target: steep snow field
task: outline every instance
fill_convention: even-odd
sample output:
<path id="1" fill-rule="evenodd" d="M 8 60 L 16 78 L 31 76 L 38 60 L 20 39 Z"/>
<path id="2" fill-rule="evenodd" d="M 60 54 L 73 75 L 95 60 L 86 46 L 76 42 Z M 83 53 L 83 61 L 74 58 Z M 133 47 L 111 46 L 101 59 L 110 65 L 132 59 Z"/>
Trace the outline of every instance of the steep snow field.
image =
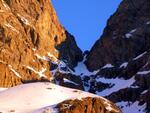
<path id="1" fill-rule="evenodd" d="M 55 105 L 65 100 L 70 99 L 81 99 L 85 97 L 99 97 L 95 95 L 85 92 L 79 90 L 71 89 L 67 88 L 52 84 L 53 83 L 29 83 L 31 84 L 26 84 L 17 86 L 0 92 L 0 113 L 11 113 L 9 112 L 17 113 L 43 113 L 41 112 L 45 109 L 51 111 L 51 113 L 57 113 L 57 110 L 52 108 L 55 106 Z"/>
<path id="2" fill-rule="evenodd" d="M 132 87 L 132 85 L 135 81 L 134 77 L 133 77 L 130 79 L 126 80 L 122 78 L 118 78 L 110 79 L 102 77 L 99 76 L 95 81 L 97 82 L 108 83 L 113 85 L 112 87 L 104 90 L 100 92 L 96 92 L 97 95 L 102 96 L 106 96 L 121 89 L 129 87 Z M 89 72 L 84 63 L 84 62 L 86 59 L 85 57 L 83 61 L 78 63 L 77 67 L 75 69 L 75 73 L 73 74 L 80 75 L 82 77 L 84 77 L 84 75 L 88 76 L 95 75 L 98 71 L 98 70 L 93 72 Z M 110 64 L 106 64 L 103 68 L 102 66 L 102 69 L 106 68 L 110 68 L 114 66 Z M 125 63 L 120 66 L 124 65 L 123 66 L 125 65 Z M 85 89 L 88 89 L 86 86 Z"/>
<path id="3" fill-rule="evenodd" d="M 82 76 L 83 75 L 89 76 L 94 74 L 95 75 L 98 71 L 91 72 L 89 71 L 84 63 L 86 59 L 86 57 L 85 55 L 83 61 L 79 62 L 77 66 L 75 68 L 75 72 L 73 74 Z"/>
<path id="4" fill-rule="evenodd" d="M 96 94 L 100 96 L 107 96 L 114 92 L 119 91 L 121 89 L 129 87 L 134 87 L 132 86 L 135 81 L 135 78 L 133 77 L 127 80 L 125 80 L 122 78 L 118 78 L 110 79 L 102 77 L 98 77 L 97 79 L 96 77 L 96 82 L 100 82 L 105 83 L 112 84 L 112 87 L 110 88 L 108 88 L 100 92 L 96 91 Z M 137 104 L 139 103 L 138 102 L 132 103 L 130 101 L 130 105 L 129 102 L 119 102 L 121 103 L 116 103 L 122 110 L 123 113 L 145 113 L 144 108 L 145 110 L 146 106 L 145 104 L 141 106 Z M 86 58 L 84 58 L 84 61 L 80 62 L 79 62 L 77 67 L 75 69 L 75 74 L 81 75 L 81 77 L 84 77 L 85 74 L 87 76 L 94 75 L 99 71 L 89 72 L 84 63 L 85 59 L 86 61 Z M 110 68 L 114 66 L 110 64 L 106 64 L 103 68 Z M 121 65 L 120 66 L 120 67 L 124 67 L 124 68 L 129 64 L 126 62 Z M 140 55 L 133 60 L 135 60 L 139 58 L 143 55 L 146 53 L 144 53 Z M 85 86 L 84 87 L 86 90 L 87 92 L 89 89 L 89 87 Z M 141 73 L 140 72 L 138 73 L 139 74 Z M 148 70 L 147 73 L 149 72 Z M 143 72 L 141 72 L 142 73 L 143 75 Z M 144 74 L 145 73 L 147 72 L 144 72 Z"/>

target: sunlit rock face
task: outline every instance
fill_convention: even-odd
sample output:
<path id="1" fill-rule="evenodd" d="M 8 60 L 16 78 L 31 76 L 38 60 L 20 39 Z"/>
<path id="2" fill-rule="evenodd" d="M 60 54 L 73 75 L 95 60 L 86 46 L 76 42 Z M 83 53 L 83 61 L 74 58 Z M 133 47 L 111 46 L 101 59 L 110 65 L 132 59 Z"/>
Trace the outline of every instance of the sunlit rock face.
<path id="1" fill-rule="evenodd" d="M 81 100 L 77 99 L 73 100 L 67 100 L 57 105 L 58 111 L 58 113 L 78 113 L 76 112 L 85 113 L 121 113 L 120 109 L 119 109 L 112 103 L 108 101 L 106 103 L 106 99 L 104 102 L 104 100 L 99 98 L 95 98 L 87 97 L 88 98 L 84 98 Z"/>
<path id="2" fill-rule="evenodd" d="M 57 18 L 56 13 L 53 8 L 51 2 L 48 0 L 0 0 L 0 86 L 6 87 L 10 87 L 19 84 L 33 81 L 44 80 L 49 80 L 51 77 L 50 69 L 51 65 L 51 62 L 59 63 L 60 60 L 66 63 L 68 67 L 72 68 L 77 65 L 78 61 L 82 60 L 82 52 L 77 46 L 73 36 L 68 33 L 60 24 Z"/>

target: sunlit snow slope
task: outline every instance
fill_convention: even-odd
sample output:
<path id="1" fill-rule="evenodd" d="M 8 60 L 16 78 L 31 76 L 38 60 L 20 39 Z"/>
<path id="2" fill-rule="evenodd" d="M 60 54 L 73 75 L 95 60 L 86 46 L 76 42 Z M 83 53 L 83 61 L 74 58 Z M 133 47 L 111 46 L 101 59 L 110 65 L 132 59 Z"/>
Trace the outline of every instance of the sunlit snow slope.
<path id="1" fill-rule="evenodd" d="M 43 113 L 43 110 L 48 110 L 48 113 L 57 113 L 57 109 L 54 108 L 57 104 L 65 100 L 72 99 L 78 99 L 80 100 L 85 97 L 97 97 L 101 98 L 104 102 L 106 104 L 107 104 L 108 104 L 108 107 L 106 106 L 106 109 L 111 109 L 110 105 L 109 105 L 109 101 L 103 98 L 90 93 L 85 92 L 78 90 L 67 88 L 52 84 L 53 83 L 49 83 L 45 82 L 47 83 L 33 83 L 21 85 L 8 89 L 4 90 L 0 92 L 0 113 L 11 113 L 9 112 L 18 113 Z"/>

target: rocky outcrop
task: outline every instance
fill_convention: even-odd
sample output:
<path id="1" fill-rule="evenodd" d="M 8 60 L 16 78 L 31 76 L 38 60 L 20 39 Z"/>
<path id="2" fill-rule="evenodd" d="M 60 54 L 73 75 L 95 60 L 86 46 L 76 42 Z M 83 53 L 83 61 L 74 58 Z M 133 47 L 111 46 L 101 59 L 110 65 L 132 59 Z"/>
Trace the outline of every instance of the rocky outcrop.
<path id="1" fill-rule="evenodd" d="M 73 36 L 68 33 L 60 24 L 58 20 L 55 12 L 49 0 L 0 0 L 0 58 L 0 86 L 9 87 L 26 82 L 42 80 L 49 80 L 51 76 L 50 70 L 51 66 L 51 62 L 57 62 L 62 61 L 66 63 L 69 68 L 73 68 L 77 63 L 78 61 L 82 60 L 82 52 L 77 46 Z"/>
<path id="2" fill-rule="evenodd" d="M 84 90 L 83 84 L 82 80 L 80 76 L 74 75 L 71 73 L 63 73 L 58 71 L 58 72 L 55 73 L 54 78 L 54 83 L 58 84 L 59 85 L 71 88 L 77 89 Z"/>
<path id="3" fill-rule="evenodd" d="M 58 108 L 58 113 L 80 113 L 78 112 L 83 113 L 121 113 L 121 112 L 115 105 L 110 102 L 104 102 L 104 100 L 99 98 L 92 98 L 88 97 L 86 98 L 85 98 L 81 100 L 75 99 L 77 100 L 68 100 L 63 102 L 59 104 L 58 104 L 56 108 Z"/>

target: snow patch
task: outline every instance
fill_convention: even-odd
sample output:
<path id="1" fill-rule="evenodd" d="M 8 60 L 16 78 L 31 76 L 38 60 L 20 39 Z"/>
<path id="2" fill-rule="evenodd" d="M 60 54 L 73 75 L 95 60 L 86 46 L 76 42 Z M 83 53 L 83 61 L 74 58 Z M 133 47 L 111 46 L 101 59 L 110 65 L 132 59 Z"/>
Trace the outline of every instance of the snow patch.
<path id="1" fill-rule="evenodd" d="M 110 68 L 112 68 L 115 67 L 111 64 L 107 64 L 100 69 Z"/>
<path id="2" fill-rule="evenodd" d="M 130 33 L 134 33 L 137 29 L 134 29 L 130 31 Z"/>
<path id="3" fill-rule="evenodd" d="M 85 56 L 83 61 L 79 62 L 78 65 L 74 68 L 75 72 L 73 72 L 73 74 L 82 76 L 83 75 L 90 76 L 91 75 L 95 75 L 98 71 L 99 70 L 92 72 L 89 71 L 84 63 L 86 59 L 86 56 Z"/>
<path id="4" fill-rule="evenodd" d="M 54 51 L 55 49 L 55 52 L 59 53 L 59 52 L 55 47 Z"/>
<path id="5" fill-rule="evenodd" d="M 149 25 L 150 23 L 150 21 L 149 21 L 145 24 Z"/>
<path id="6" fill-rule="evenodd" d="M 1 88 L 0 86 L 0 92 L 4 91 L 9 88 Z"/>
<path id="7" fill-rule="evenodd" d="M 68 67 L 64 61 L 57 59 L 54 55 L 49 52 L 48 51 L 48 56 L 49 56 L 51 60 L 54 60 L 52 61 L 51 62 L 58 65 L 58 68 L 53 72 L 56 72 L 56 70 L 62 73 L 73 73 L 73 71 Z M 62 70 L 61 68 L 62 68 L 65 67 L 67 68 L 67 71 Z"/>
<path id="8" fill-rule="evenodd" d="M 29 21 L 24 17 L 19 14 L 16 15 L 21 19 L 21 20 L 24 24 L 29 25 L 30 25 Z"/>
<path id="9" fill-rule="evenodd" d="M 150 73 L 150 69 L 149 71 L 145 71 L 137 72 L 138 75 L 146 75 Z"/>
<path id="10" fill-rule="evenodd" d="M 132 36 L 132 34 L 128 33 L 126 35 L 125 33 L 125 38 L 131 38 Z"/>
<path id="11" fill-rule="evenodd" d="M 135 29 L 132 30 L 128 33 L 126 33 L 124 38 L 128 38 L 128 39 L 132 37 L 133 36 L 132 33 L 133 33 L 137 30 Z"/>
<path id="12" fill-rule="evenodd" d="M 73 73 L 73 72 L 66 64 L 65 62 L 64 64 L 64 61 L 57 59 L 54 55 L 49 52 L 48 53 L 47 52 L 48 56 L 40 56 L 40 55 L 36 53 L 35 56 L 39 59 L 51 62 L 52 63 L 58 65 L 57 69 L 51 71 L 52 75 L 51 80 L 55 79 L 54 78 L 54 76 L 56 72 L 67 73 Z M 62 68 L 66 68 L 68 70 L 63 71 L 65 70 L 62 70 Z"/>
<path id="13" fill-rule="evenodd" d="M 51 58 L 53 58 L 55 63 L 59 63 L 59 61 L 54 55 L 49 52 L 48 51 L 48 56 Z"/>
<path id="14" fill-rule="evenodd" d="M 48 57 L 44 56 L 40 56 L 39 54 L 35 54 L 35 56 L 39 59 L 47 61 L 51 61 L 50 60 Z"/>
<path id="15" fill-rule="evenodd" d="M 2 3 L 4 7 L 8 10 L 10 10 L 9 6 L 3 1 L 5 0 L 2 0 Z"/>
<path id="16" fill-rule="evenodd" d="M 121 102 L 117 103 L 118 107 L 119 105 L 120 107 L 121 108 L 123 113 L 145 113 L 146 104 L 142 105 L 143 106 L 137 105 L 140 103 L 137 101 L 133 103 L 129 102 Z"/>
<path id="17" fill-rule="evenodd" d="M 121 68 L 126 68 L 128 64 L 128 62 L 125 62 L 121 64 L 120 67 Z"/>
<path id="18" fill-rule="evenodd" d="M 18 77 L 21 78 L 20 74 L 15 70 L 13 68 L 11 65 L 8 65 L 9 69 Z"/>
<path id="19" fill-rule="evenodd" d="M 73 84 L 78 85 L 78 84 L 72 81 L 65 78 L 63 78 L 64 82 L 72 83 Z"/>
<path id="20" fill-rule="evenodd" d="M 144 90 L 141 94 L 144 94 L 148 92 L 148 90 Z"/>
<path id="21" fill-rule="evenodd" d="M 36 48 L 32 48 L 33 52 L 34 51 L 38 50 Z"/>
<path id="22" fill-rule="evenodd" d="M 136 60 L 140 58 L 148 52 L 145 52 L 139 55 L 135 58 L 132 59 L 135 60 Z"/>
<path id="23" fill-rule="evenodd" d="M 109 95 L 114 92 L 119 91 L 119 90 L 124 88 L 131 87 L 131 86 L 135 81 L 134 77 L 130 78 L 132 79 L 126 80 L 118 78 L 113 79 L 101 78 L 97 78 L 96 81 L 99 82 L 108 83 L 109 85 L 109 83 L 113 85 L 111 88 L 106 89 L 101 92 L 96 91 L 98 92 L 95 93 L 101 96 L 105 96 Z"/>
<path id="24" fill-rule="evenodd" d="M 40 71 L 36 71 L 36 70 L 29 66 L 25 66 L 25 67 L 39 75 L 41 77 L 43 77 L 48 78 L 43 74 L 47 69 L 46 68 L 42 68 Z"/>

